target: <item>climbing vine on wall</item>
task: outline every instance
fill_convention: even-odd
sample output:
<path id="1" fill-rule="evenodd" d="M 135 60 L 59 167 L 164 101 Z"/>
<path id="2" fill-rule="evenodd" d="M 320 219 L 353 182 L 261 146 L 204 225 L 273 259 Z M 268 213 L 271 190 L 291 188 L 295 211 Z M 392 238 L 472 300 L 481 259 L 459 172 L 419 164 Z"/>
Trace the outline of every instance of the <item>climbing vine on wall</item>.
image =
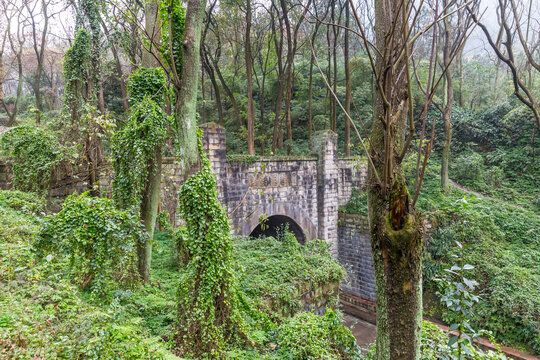
<path id="1" fill-rule="evenodd" d="M 226 213 L 219 201 L 216 186 L 216 180 L 212 172 L 210 162 L 203 152 L 200 130 L 199 132 L 198 147 L 202 165 L 201 170 L 184 182 L 179 193 L 179 209 L 186 224 L 186 239 L 183 243 L 190 259 L 180 281 L 179 292 L 179 333 L 177 337 L 177 343 L 182 352 L 197 357 L 218 357 L 226 344 L 231 344 L 245 337 L 246 330 L 240 307 L 240 295 L 235 274 L 230 237 L 230 227 Z"/>
<path id="2" fill-rule="evenodd" d="M 62 148 L 57 139 L 51 132 L 31 124 L 27 124 L 13 128 L 3 134 L 0 138 L 0 148 L 5 156 L 11 160 L 13 175 L 13 184 L 14 188 L 19 190 L 37 192 L 44 196 L 49 188 L 53 167 L 63 158 L 63 153 Z"/>
<path id="3" fill-rule="evenodd" d="M 115 175 L 113 181 L 113 199 L 123 208 L 133 208 L 138 213 L 147 179 L 150 172 L 156 171 L 154 160 L 156 150 L 162 147 L 168 135 L 167 126 L 169 118 L 162 108 L 164 101 L 164 96 L 167 92 L 165 85 L 165 76 L 162 69 L 148 69 L 142 68 L 130 77 L 128 88 L 132 108 L 128 123 L 125 128 L 115 134 L 112 140 L 113 167 Z"/>

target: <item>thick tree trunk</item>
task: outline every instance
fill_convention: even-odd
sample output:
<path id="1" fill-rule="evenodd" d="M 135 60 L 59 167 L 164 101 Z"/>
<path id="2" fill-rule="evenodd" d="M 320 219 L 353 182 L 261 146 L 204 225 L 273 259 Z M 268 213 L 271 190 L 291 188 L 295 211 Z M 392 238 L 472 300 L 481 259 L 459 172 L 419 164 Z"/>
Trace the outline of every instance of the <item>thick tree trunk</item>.
<path id="1" fill-rule="evenodd" d="M 376 359 L 381 360 L 415 360 L 420 358 L 421 321 L 422 317 L 422 291 L 421 287 L 422 269 L 422 251 L 421 222 L 412 205 L 406 185 L 403 169 L 396 159 L 400 155 L 395 153 L 395 149 L 403 145 L 406 126 L 406 116 L 399 116 L 397 108 L 406 103 L 407 85 L 405 77 L 395 79 L 404 68 L 403 58 L 399 64 L 390 59 L 377 56 L 377 69 L 386 68 L 389 63 L 393 63 L 396 70 L 387 72 L 380 79 L 384 95 L 377 88 L 375 95 L 374 120 L 372 130 L 371 155 L 376 169 L 369 165 L 368 176 L 370 182 L 368 193 L 370 231 L 376 283 L 377 329 L 376 344 Z M 375 28 L 376 44 L 379 49 L 388 49 L 388 54 L 399 54 L 404 46 L 402 32 L 404 27 L 401 14 L 395 14 L 400 9 L 410 9 L 408 0 L 402 5 L 400 0 L 375 0 L 376 24 Z M 388 35 L 393 27 L 391 19 L 397 19 L 395 26 L 397 33 L 393 38 Z M 393 94 L 386 105 L 383 99 L 385 94 Z M 407 114 L 406 104 L 401 114 Z M 385 126 L 389 121 L 393 121 L 390 127 Z M 381 178 L 381 183 L 377 182 L 377 177 Z"/>
<path id="2" fill-rule="evenodd" d="M 178 144 L 180 144 L 180 155 L 184 178 L 187 178 L 200 167 L 200 162 L 197 145 L 198 144 L 197 137 L 196 108 L 197 98 L 201 37 L 203 18 L 206 5 L 206 0 L 188 0 L 187 6 L 183 45 L 182 48 L 182 67 L 180 83 L 176 91 L 175 113 L 178 127 Z"/>
<path id="3" fill-rule="evenodd" d="M 253 155 L 255 154 L 254 143 L 254 111 L 253 94 L 252 71 L 251 45 L 250 43 L 251 21 L 251 0 L 247 0 L 246 17 L 245 59 L 246 65 L 247 89 L 247 136 L 248 154 Z"/>

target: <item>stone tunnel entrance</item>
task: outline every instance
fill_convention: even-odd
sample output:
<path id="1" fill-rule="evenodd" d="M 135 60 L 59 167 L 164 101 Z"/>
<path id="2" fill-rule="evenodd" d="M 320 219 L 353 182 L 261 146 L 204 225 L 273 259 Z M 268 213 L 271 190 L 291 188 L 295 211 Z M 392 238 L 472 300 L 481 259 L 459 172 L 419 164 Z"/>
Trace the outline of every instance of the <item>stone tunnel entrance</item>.
<path id="1" fill-rule="evenodd" d="M 275 215 L 267 218 L 264 222 L 260 224 L 250 233 L 250 237 L 270 236 L 276 238 L 277 238 L 278 231 L 288 226 L 288 230 L 293 233 L 297 240 L 301 245 L 305 244 L 306 238 L 304 232 L 300 226 L 291 218 L 287 216 L 283 215 Z"/>

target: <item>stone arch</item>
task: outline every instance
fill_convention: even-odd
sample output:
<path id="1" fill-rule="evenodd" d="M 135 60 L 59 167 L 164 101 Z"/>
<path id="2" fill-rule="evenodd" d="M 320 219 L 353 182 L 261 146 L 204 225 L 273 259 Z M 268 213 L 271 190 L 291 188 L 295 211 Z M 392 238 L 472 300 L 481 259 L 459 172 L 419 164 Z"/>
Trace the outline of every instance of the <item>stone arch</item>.
<path id="1" fill-rule="evenodd" d="M 301 244 L 305 244 L 306 240 L 305 234 L 303 230 L 294 220 L 289 217 L 285 215 L 274 215 L 266 218 L 264 223 L 259 223 L 252 232 L 248 235 L 252 237 L 267 236 L 271 236 L 277 238 L 280 229 L 285 225 L 287 226 L 289 231 L 293 233 L 297 241 Z"/>
<path id="2" fill-rule="evenodd" d="M 238 220 L 237 226 L 233 226 L 234 233 L 238 235 L 249 236 L 260 224 L 260 218 L 270 218 L 279 216 L 289 218 L 300 228 L 303 233 L 305 240 L 311 240 L 317 237 L 317 227 L 305 212 L 300 208 L 291 204 L 274 202 L 263 206 L 258 206 L 247 218 Z"/>

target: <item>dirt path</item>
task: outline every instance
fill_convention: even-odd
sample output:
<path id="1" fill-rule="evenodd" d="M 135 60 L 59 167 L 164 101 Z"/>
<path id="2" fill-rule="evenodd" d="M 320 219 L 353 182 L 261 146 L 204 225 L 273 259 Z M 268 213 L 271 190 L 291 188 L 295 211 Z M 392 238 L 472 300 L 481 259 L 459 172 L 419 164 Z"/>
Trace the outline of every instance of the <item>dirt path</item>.
<path id="1" fill-rule="evenodd" d="M 450 179 L 449 178 L 449 183 L 453 186 L 460 189 L 461 190 L 475 195 L 479 197 L 482 197 L 492 199 L 494 199 L 490 197 L 477 192 L 472 190 Z"/>

